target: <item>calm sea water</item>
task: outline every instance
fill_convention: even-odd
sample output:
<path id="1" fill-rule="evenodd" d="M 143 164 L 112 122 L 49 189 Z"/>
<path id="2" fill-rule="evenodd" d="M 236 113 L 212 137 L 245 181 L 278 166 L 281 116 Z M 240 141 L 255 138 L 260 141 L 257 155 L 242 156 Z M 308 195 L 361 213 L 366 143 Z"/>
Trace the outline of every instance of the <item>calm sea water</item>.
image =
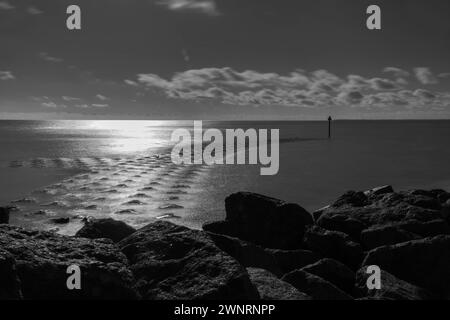
<path id="1" fill-rule="evenodd" d="M 204 122 L 204 127 L 227 128 L 280 128 L 280 172 L 275 176 L 259 176 L 259 165 L 215 166 L 207 170 L 199 169 L 202 178 L 193 184 L 193 196 L 178 206 L 186 209 L 183 214 L 183 223 L 196 227 L 206 221 L 220 219 L 224 213 L 223 199 L 230 193 L 243 190 L 256 192 L 298 203 L 308 209 L 313 210 L 325 205 L 347 190 L 362 190 L 389 183 L 397 189 L 418 188 L 450 188 L 450 152 L 449 147 L 450 121 L 334 121 L 331 140 L 327 139 L 327 122 Z M 82 170 L 101 165 L 103 169 L 128 162 L 143 172 L 147 163 L 143 157 L 166 153 L 171 147 L 170 136 L 173 130 L 179 127 L 191 128 L 192 122 L 162 121 L 0 121 L 0 202 L 9 202 L 21 190 L 11 190 L 23 186 L 23 198 L 32 190 L 71 175 L 73 170 Z M 178 174 L 167 161 L 161 167 L 167 166 L 168 171 L 155 177 L 161 181 Z M 138 185 L 142 182 L 136 179 L 132 182 Z M 57 193 L 54 198 L 61 197 L 63 193 Z M 105 182 L 108 174 L 102 172 Z M 139 159 L 135 164 L 130 159 Z"/>

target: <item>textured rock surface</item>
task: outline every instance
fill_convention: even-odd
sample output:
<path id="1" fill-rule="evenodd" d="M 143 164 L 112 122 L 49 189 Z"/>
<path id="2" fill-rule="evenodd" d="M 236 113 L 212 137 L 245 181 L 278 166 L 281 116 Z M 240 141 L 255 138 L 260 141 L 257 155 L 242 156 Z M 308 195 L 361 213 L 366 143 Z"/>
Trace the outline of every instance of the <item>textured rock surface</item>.
<path id="1" fill-rule="evenodd" d="M 4 250 L 0 249 L 0 300 L 14 300 L 21 299 L 22 295 L 20 287 L 20 281 L 17 272 L 16 266 L 16 262 L 13 256 L 8 252 Z"/>
<path id="2" fill-rule="evenodd" d="M 247 268 L 248 273 L 252 282 L 258 290 L 261 299 L 266 300 L 311 300 L 311 297 L 299 291 L 294 287 L 290 284 L 279 279 L 274 275 L 268 271 L 263 269 L 253 268 Z"/>
<path id="3" fill-rule="evenodd" d="M 353 298 L 329 282 L 317 276 L 311 274 L 302 270 L 295 270 L 283 276 L 282 280 L 287 282 L 291 284 L 300 291 L 305 293 L 310 296 L 315 300 L 349 300 Z"/>
<path id="4" fill-rule="evenodd" d="M 428 290 L 433 293 L 437 294 L 441 297 L 446 298 L 450 296 L 450 236 L 440 236 L 405 242 L 390 246 L 379 247 L 369 252 L 362 265 L 375 265 L 401 279 Z"/>
<path id="5" fill-rule="evenodd" d="M 298 269 L 310 264 L 317 262 L 321 258 L 320 254 L 307 250 L 297 249 L 299 250 L 288 250 L 268 249 L 264 250 L 271 255 L 274 259 L 282 274 Z"/>
<path id="6" fill-rule="evenodd" d="M 357 269 L 362 261 L 364 254 L 361 246 L 344 233 L 336 231 L 329 231 L 314 225 L 305 232 L 304 244 L 310 249 L 315 252 L 317 252 L 326 257 L 335 259 L 343 263 L 354 270 Z"/>
<path id="7" fill-rule="evenodd" d="M 22 295 L 26 299 L 74 299 L 78 298 L 89 299 L 131 299 L 136 298 L 136 293 L 132 289 L 133 277 L 127 265 L 127 259 L 109 240 L 102 241 L 62 236 L 49 232 L 42 232 L 24 229 L 7 225 L 0 225 L 0 248 L 7 252 L 15 259 L 18 278 L 20 279 Z M 81 268 L 81 290 L 68 290 L 66 284 L 68 276 L 66 272 L 68 267 L 75 264 Z"/>
<path id="8" fill-rule="evenodd" d="M 297 204 L 287 203 L 280 200 L 252 193 L 244 192 L 240 192 L 231 195 L 225 199 L 226 215 L 226 220 L 221 222 L 204 225 L 204 230 L 215 233 L 224 234 L 242 239 L 268 248 L 285 249 L 295 249 L 300 248 L 302 236 L 304 232 L 305 226 L 314 223 L 311 214 Z"/>
<path id="9" fill-rule="evenodd" d="M 143 228 L 121 241 L 119 245 L 130 261 L 131 268 L 137 281 L 136 288 L 145 299 L 258 299 L 259 295 L 256 289 L 252 284 L 246 271 L 236 260 L 218 248 L 207 234 L 201 231 L 193 230 L 167 222 L 159 221 Z"/>
<path id="10" fill-rule="evenodd" d="M 352 225 L 356 225 L 356 221 L 367 227 L 383 225 L 413 220 L 424 222 L 430 221 L 438 219 L 442 219 L 441 209 L 441 205 L 435 194 L 422 192 L 416 190 L 403 192 L 381 193 L 382 194 L 372 193 L 366 194 L 362 192 L 357 192 L 351 191 L 346 193 L 338 199 L 335 203 L 324 210 L 318 221 L 320 225 L 320 220 L 327 221 L 345 221 L 351 219 Z M 349 230 L 341 228 L 339 230 L 354 236 L 354 227 Z"/>
<path id="11" fill-rule="evenodd" d="M 355 280 L 355 273 L 343 264 L 338 261 L 331 259 L 325 258 L 313 264 L 303 267 L 305 268 L 300 269 L 309 273 L 320 277 L 328 281 L 347 293 L 352 294 Z"/>
<path id="12" fill-rule="evenodd" d="M 114 242 L 118 242 L 136 231 L 137 230 L 123 222 L 119 221 L 110 218 L 108 219 L 100 219 L 88 221 L 76 234 L 77 237 L 81 237 L 93 239 L 106 238 L 113 240 Z"/>
<path id="13" fill-rule="evenodd" d="M 372 227 L 372 228 L 365 230 L 361 233 L 361 242 L 363 246 L 366 250 L 370 250 L 381 246 L 390 245 L 407 241 L 419 239 L 420 237 L 417 235 L 408 231 L 406 231 L 401 228 L 397 226 L 392 226 L 388 226 Z"/>
<path id="14" fill-rule="evenodd" d="M 360 294 L 366 297 L 387 300 L 423 300 L 434 299 L 435 297 L 425 290 L 400 279 L 385 271 L 381 270 L 381 289 L 368 289 L 367 282 L 369 275 L 366 271 L 366 268 L 362 267 L 356 274 L 356 287 Z"/>
<path id="15" fill-rule="evenodd" d="M 242 265 L 245 267 L 254 267 L 267 270 L 276 275 L 279 276 L 283 273 L 274 256 L 263 248 L 254 244 L 235 238 L 219 234 L 208 233 L 209 236 L 219 248 L 237 260 Z"/>

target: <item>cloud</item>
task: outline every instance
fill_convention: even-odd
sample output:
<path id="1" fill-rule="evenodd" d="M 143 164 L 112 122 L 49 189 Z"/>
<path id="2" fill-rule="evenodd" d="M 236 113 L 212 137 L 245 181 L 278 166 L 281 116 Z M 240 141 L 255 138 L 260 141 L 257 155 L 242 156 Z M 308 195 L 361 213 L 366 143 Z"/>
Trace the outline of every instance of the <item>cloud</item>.
<path id="1" fill-rule="evenodd" d="M 385 73 L 389 73 L 393 75 L 394 77 L 399 78 L 406 78 L 410 76 L 410 73 L 400 68 L 394 67 L 387 67 L 383 69 L 384 74 Z"/>
<path id="2" fill-rule="evenodd" d="M 79 108 L 85 109 L 89 108 L 89 105 L 87 104 L 76 104 L 78 105 L 74 105 L 74 107 Z"/>
<path id="3" fill-rule="evenodd" d="M 46 102 L 40 103 L 42 104 L 40 105 L 46 108 L 54 108 L 52 109 L 61 108 L 67 108 L 67 106 L 63 104 L 59 105 L 54 102 L 50 101 Z"/>
<path id="4" fill-rule="evenodd" d="M 124 83 L 131 86 L 138 86 L 140 85 L 136 82 L 131 80 L 126 79 L 125 81 L 124 79 Z"/>
<path id="5" fill-rule="evenodd" d="M 394 82 L 388 79 L 376 78 L 374 78 L 369 80 L 370 84 L 371 83 L 373 89 L 378 90 L 394 90 L 400 88 L 397 86 L 399 85 Z"/>
<path id="6" fill-rule="evenodd" d="M 416 89 L 413 94 L 418 97 L 423 99 L 430 100 L 435 99 L 436 97 L 436 95 L 430 91 L 423 89 Z"/>
<path id="7" fill-rule="evenodd" d="M 62 99 L 65 101 L 78 101 L 82 99 L 74 97 L 66 96 L 62 96 Z"/>
<path id="8" fill-rule="evenodd" d="M 59 63 L 63 61 L 63 59 L 61 58 L 54 57 L 49 55 L 48 53 L 44 52 L 40 52 L 38 57 L 45 61 L 55 63 Z"/>
<path id="9" fill-rule="evenodd" d="M 437 76 L 440 78 L 450 78 L 450 73 L 441 73 Z"/>
<path id="10" fill-rule="evenodd" d="M 12 73 L 11 71 L 0 71 L 0 80 L 5 81 L 10 80 L 14 80 L 15 78 L 15 77 Z"/>
<path id="11" fill-rule="evenodd" d="M 213 16 L 219 14 L 215 0 L 162 0 L 156 3 L 160 5 L 166 6 L 168 9 L 176 11 L 185 11 L 185 10 L 203 13 L 209 15 Z"/>
<path id="12" fill-rule="evenodd" d="M 98 99 L 102 101 L 110 100 L 109 99 L 109 98 L 101 94 L 97 94 L 96 97 Z"/>
<path id="13" fill-rule="evenodd" d="M 0 10 L 10 10 L 15 9 L 15 7 L 11 5 L 8 1 L 0 1 Z"/>
<path id="14" fill-rule="evenodd" d="M 29 14 L 34 15 L 39 15 L 44 13 L 43 11 L 34 6 L 28 6 L 26 10 Z"/>
<path id="15" fill-rule="evenodd" d="M 448 104 L 450 100 L 445 94 L 434 92 L 420 88 L 407 89 L 407 84 L 395 79 L 399 75 L 406 75 L 406 71 L 401 71 L 390 68 L 385 68 L 387 73 L 391 73 L 394 79 L 376 77 L 369 78 L 353 74 L 342 77 L 336 75 L 326 70 L 317 70 L 309 73 L 303 70 L 295 70 L 287 74 L 265 73 L 252 70 L 238 71 L 228 67 L 222 68 L 210 68 L 194 69 L 176 73 L 171 78 L 164 78 L 156 74 L 148 73 L 137 74 L 136 81 L 126 80 L 128 84 L 155 92 L 159 92 L 172 99 L 197 101 L 210 100 L 224 104 L 240 106 L 271 106 L 317 108 L 348 107 L 375 108 L 423 108 L 441 106 Z"/>
<path id="16" fill-rule="evenodd" d="M 418 67 L 414 69 L 414 70 L 417 80 L 421 83 L 425 85 L 435 84 L 439 82 L 438 81 L 429 68 L 423 67 Z"/>
<path id="17" fill-rule="evenodd" d="M 106 108 L 110 106 L 107 104 L 92 104 L 92 107 L 97 108 Z"/>

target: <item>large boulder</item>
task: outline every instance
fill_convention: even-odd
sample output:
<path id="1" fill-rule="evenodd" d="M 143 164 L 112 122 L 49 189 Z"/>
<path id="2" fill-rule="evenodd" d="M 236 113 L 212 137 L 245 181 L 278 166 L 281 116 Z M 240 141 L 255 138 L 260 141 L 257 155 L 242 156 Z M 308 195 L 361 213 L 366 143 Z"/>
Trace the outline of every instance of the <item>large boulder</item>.
<path id="1" fill-rule="evenodd" d="M 312 224 L 313 220 L 311 214 L 297 204 L 287 203 L 280 200 L 252 193 L 244 192 L 240 192 L 231 195 L 225 199 L 226 217 L 225 221 L 204 225 L 204 230 L 216 233 L 224 234 L 242 239 L 268 248 L 281 249 L 296 249 L 300 248 L 302 237 L 306 226 Z"/>
<path id="2" fill-rule="evenodd" d="M 325 229 L 332 231 L 339 231 L 345 233 L 350 236 L 357 241 L 360 239 L 361 232 L 367 227 L 365 224 L 358 220 L 349 216 L 343 215 L 322 215 L 317 221 L 317 225 Z"/>
<path id="3" fill-rule="evenodd" d="M 267 249 L 263 248 L 252 243 L 235 238 L 219 234 L 212 233 L 208 233 L 209 236 L 219 248 L 237 260 L 242 265 L 245 267 L 253 267 L 265 269 L 278 276 L 283 275 L 282 271 L 275 258 L 271 253 L 266 251 Z"/>
<path id="4" fill-rule="evenodd" d="M 137 230 L 132 227 L 121 221 L 119 221 L 109 218 L 104 219 L 89 220 L 85 224 L 76 234 L 77 237 L 89 238 L 92 239 L 107 238 L 113 240 L 113 242 L 118 242 L 123 239 L 135 232 Z"/>
<path id="5" fill-rule="evenodd" d="M 16 262 L 13 256 L 8 252 L 0 248 L 0 300 L 15 300 L 22 299 L 22 295 L 20 281 L 17 273 Z"/>
<path id="6" fill-rule="evenodd" d="M 246 268 L 252 282 L 257 289 L 262 300 L 311 300 L 311 297 L 299 291 L 294 287 L 290 284 L 279 279 L 274 275 L 268 271 L 263 269 L 255 268 Z"/>
<path id="7" fill-rule="evenodd" d="M 369 252 L 364 260 L 363 265 L 375 265 L 399 278 L 437 294 L 441 297 L 447 298 L 450 297 L 450 236 L 441 235 L 434 237 L 411 241 L 389 246 L 385 246 L 377 248 Z"/>
<path id="8" fill-rule="evenodd" d="M 0 207 L 0 224 L 8 224 L 9 222 L 10 209 L 6 207 Z"/>
<path id="9" fill-rule="evenodd" d="M 317 226 L 314 226 L 307 229 L 304 238 L 304 244 L 310 249 L 315 252 L 317 252 L 326 257 L 335 259 L 343 263 L 354 270 L 358 269 L 364 257 L 364 253 L 360 244 L 353 241 L 347 234 L 340 232 L 326 230 Z"/>
<path id="10" fill-rule="evenodd" d="M 323 279 L 328 281 L 336 286 L 345 292 L 352 294 L 354 286 L 355 278 L 355 273 L 346 266 L 338 261 L 334 260 L 335 259 L 324 258 L 313 264 L 305 266 L 301 270 L 305 271 L 309 273 L 320 277 Z"/>
<path id="11" fill-rule="evenodd" d="M 387 225 L 413 220 L 421 222 L 427 222 L 438 219 L 442 219 L 441 209 L 441 205 L 437 199 L 432 197 L 433 193 L 425 194 L 416 191 L 396 192 L 378 192 L 367 193 L 350 191 L 345 194 L 329 207 L 324 209 L 317 222 L 323 227 L 344 232 L 350 235 L 356 240 L 363 225 L 367 228 L 374 226 Z"/>
<path id="12" fill-rule="evenodd" d="M 384 226 L 374 227 L 364 230 L 361 234 L 361 242 L 366 250 L 370 250 L 381 246 L 390 245 L 407 241 L 419 239 L 420 237 L 417 235 L 408 231 L 406 231 L 401 228 L 397 226 L 387 225 L 389 226 Z"/>
<path id="13" fill-rule="evenodd" d="M 363 267 L 356 273 L 356 286 L 358 294 L 364 297 L 368 297 L 383 300 L 425 300 L 434 299 L 435 297 L 426 290 L 406 282 L 383 270 L 381 270 L 381 289 L 369 289 L 367 285 L 367 281 L 370 275 L 366 271 L 367 267 Z"/>
<path id="14" fill-rule="evenodd" d="M 136 288 L 144 299 L 166 299 L 173 300 L 196 299 L 258 299 L 259 295 L 256 289 L 252 284 L 246 271 L 236 260 L 218 248 L 209 236 L 204 232 L 183 227 L 164 221 L 158 221 L 140 229 L 117 244 L 129 259 L 132 271 L 137 281 Z"/>
<path id="15" fill-rule="evenodd" d="M 127 265 L 127 258 L 108 240 L 94 240 L 62 236 L 51 232 L 43 232 L 24 229 L 7 225 L 0 225 L 0 247 L 15 259 L 17 274 L 21 284 L 21 289 L 24 299 L 130 299 L 137 298 L 136 292 L 132 289 L 133 281 L 133 276 Z M 76 264 L 81 269 L 81 290 L 69 290 L 66 284 L 69 274 L 67 273 L 68 267 Z"/>
<path id="16" fill-rule="evenodd" d="M 341 290 L 329 282 L 317 276 L 311 274 L 302 270 L 295 270 L 283 276 L 282 280 L 291 284 L 300 291 L 305 293 L 310 296 L 315 300 L 349 300 L 353 299 L 352 297 Z"/>
<path id="17" fill-rule="evenodd" d="M 299 269 L 305 266 L 316 262 L 321 259 L 321 255 L 315 252 L 308 250 L 301 249 L 293 250 L 267 249 L 264 250 L 272 256 L 281 272 L 283 274 L 290 272 L 294 270 Z"/>
<path id="18" fill-rule="evenodd" d="M 209 236 L 219 248 L 227 253 L 238 261 L 242 265 L 245 267 L 253 267 L 267 270 L 276 275 L 279 276 L 317 261 L 322 257 L 320 255 L 311 251 L 299 249 L 295 250 L 268 249 L 240 239 L 213 233 L 208 233 Z"/>

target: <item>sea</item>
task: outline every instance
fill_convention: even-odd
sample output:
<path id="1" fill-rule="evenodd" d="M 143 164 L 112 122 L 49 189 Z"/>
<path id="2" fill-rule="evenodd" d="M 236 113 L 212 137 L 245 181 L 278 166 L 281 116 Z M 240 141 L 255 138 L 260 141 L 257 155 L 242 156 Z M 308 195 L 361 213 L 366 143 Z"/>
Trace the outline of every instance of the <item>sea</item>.
<path id="1" fill-rule="evenodd" d="M 193 228 L 200 228 L 203 223 L 223 219 L 225 215 L 224 199 L 230 194 L 241 191 L 254 192 L 297 203 L 311 212 L 330 203 L 348 190 L 365 190 L 390 183 L 396 190 L 440 188 L 450 190 L 450 121 L 443 120 L 401 121 L 333 121 L 331 125 L 331 138 L 328 138 L 328 121 L 203 121 L 203 129 L 279 129 L 279 173 L 272 176 L 260 175 L 260 165 L 177 165 L 172 162 L 170 153 L 175 143 L 171 141 L 171 133 L 180 127 L 193 131 L 193 121 L 34 121 L 0 120 L 0 206 L 11 206 L 11 223 L 70 235 L 75 233 L 86 220 L 98 218 L 113 218 L 137 227 L 162 219 Z"/>

